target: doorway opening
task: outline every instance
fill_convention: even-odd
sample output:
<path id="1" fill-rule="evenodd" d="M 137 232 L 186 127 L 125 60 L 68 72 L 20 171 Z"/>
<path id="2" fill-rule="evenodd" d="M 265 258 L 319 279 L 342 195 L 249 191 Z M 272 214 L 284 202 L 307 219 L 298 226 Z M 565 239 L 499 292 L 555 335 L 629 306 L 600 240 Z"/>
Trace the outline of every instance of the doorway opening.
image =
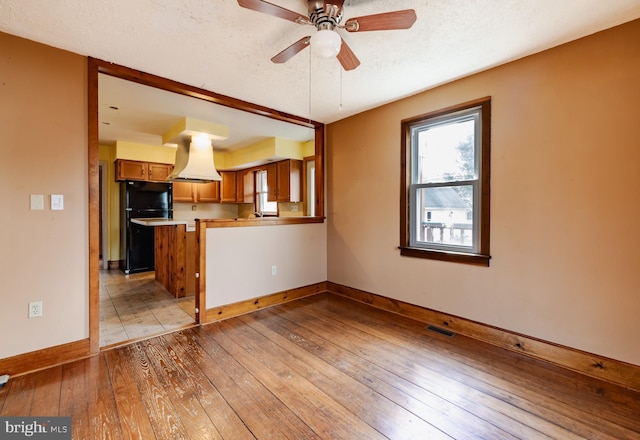
<path id="1" fill-rule="evenodd" d="M 183 298 L 174 298 L 155 278 L 154 271 L 126 275 L 120 269 L 100 271 L 100 348 L 104 349 L 195 325 L 195 299 L 194 294 Z"/>
<path id="2" fill-rule="evenodd" d="M 104 349 L 125 344 L 140 339 L 195 325 L 195 296 L 191 295 L 183 298 L 176 298 L 155 280 L 155 271 L 126 275 L 119 267 L 120 256 L 112 243 L 110 232 L 118 234 L 110 225 L 111 212 L 114 208 L 111 199 L 120 195 L 115 186 L 110 184 L 109 162 L 100 160 L 99 165 L 99 254 L 99 346 Z"/>

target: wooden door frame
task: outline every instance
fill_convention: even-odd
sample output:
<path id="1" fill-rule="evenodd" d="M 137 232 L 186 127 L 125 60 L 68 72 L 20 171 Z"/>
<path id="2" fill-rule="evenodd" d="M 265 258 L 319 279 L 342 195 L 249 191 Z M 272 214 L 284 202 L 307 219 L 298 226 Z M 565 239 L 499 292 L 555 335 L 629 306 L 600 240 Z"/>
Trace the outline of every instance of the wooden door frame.
<path id="1" fill-rule="evenodd" d="M 100 214 L 99 205 L 100 190 L 99 185 L 99 116 L 98 79 L 100 73 L 199 99 L 274 119 L 310 128 L 314 131 L 315 141 L 316 175 L 316 217 L 324 218 L 324 124 L 308 119 L 282 112 L 157 76 L 101 60 L 88 57 L 88 70 L 88 168 L 89 198 L 88 202 L 89 236 L 88 288 L 89 292 L 89 344 L 91 355 L 100 352 L 99 331 L 99 233 L 100 235 L 99 218 Z M 196 289 L 196 306 L 201 312 L 206 312 L 206 292 L 202 289 Z M 200 255 L 200 264 L 195 267 L 201 267 L 205 257 L 204 250 L 200 251 L 200 243 L 196 242 L 196 255 Z M 202 313 L 196 313 L 196 323 L 200 325 Z"/>

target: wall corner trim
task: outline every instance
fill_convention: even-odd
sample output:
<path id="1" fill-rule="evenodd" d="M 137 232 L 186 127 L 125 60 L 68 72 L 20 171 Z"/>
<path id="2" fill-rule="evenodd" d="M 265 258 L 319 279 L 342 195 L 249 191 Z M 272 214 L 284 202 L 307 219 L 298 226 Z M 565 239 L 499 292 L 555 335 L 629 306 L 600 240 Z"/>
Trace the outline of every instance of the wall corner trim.
<path id="1" fill-rule="evenodd" d="M 635 365 L 542 340 L 445 313 L 342 285 L 327 281 L 327 291 L 387 311 L 428 324 L 432 324 L 477 340 L 553 364 L 584 375 L 618 385 L 636 391 L 640 391 L 640 366 Z"/>

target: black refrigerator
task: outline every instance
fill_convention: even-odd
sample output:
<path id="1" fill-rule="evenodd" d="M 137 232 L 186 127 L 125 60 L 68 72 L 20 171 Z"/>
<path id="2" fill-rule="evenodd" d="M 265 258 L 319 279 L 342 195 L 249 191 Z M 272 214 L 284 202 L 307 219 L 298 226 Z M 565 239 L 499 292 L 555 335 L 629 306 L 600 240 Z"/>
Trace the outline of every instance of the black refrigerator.
<path id="1" fill-rule="evenodd" d="M 141 225 L 131 222 L 131 219 L 140 218 L 173 218 L 172 183 L 145 182 L 139 181 L 126 181 L 121 183 L 121 241 L 121 256 L 123 260 L 123 272 L 127 274 L 154 270 L 154 227 Z"/>

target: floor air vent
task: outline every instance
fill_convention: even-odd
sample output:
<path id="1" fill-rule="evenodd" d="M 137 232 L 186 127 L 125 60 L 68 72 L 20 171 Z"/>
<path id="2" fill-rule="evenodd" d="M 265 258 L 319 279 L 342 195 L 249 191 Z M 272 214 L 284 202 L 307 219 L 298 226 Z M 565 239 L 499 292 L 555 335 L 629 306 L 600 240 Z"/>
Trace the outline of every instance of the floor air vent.
<path id="1" fill-rule="evenodd" d="M 430 325 L 429 325 L 425 328 L 431 331 L 436 332 L 449 337 L 454 337 L 456 333 L 436 326 Z"/>

